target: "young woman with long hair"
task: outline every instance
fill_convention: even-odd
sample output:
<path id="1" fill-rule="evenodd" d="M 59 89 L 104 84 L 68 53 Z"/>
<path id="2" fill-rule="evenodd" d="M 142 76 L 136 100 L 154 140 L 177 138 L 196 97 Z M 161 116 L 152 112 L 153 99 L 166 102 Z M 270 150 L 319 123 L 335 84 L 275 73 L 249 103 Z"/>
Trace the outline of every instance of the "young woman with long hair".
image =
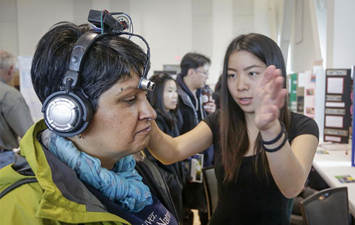
<path id="1" fill-rule="evenodd" d="M 318 128 L 315 121 L 301 114 L 291 113 L 287 110 L 286 97 L 286 70 L 281 50 L 273 40 L 263 35 L 253 33 L 239 36 L 230 43 L 225 55 L 220 96 L 221 104 L 221 109 L 208 117 L 192 130 L 184 135 L 175 138 L 171 138 L 159 131 L 153 122 L 153 131 L 149 145 L 152 154 L 164 163 L 168 164 L 184 159 L 201 151 L 213 143 L 215 147 L 215 163 L 218 188 L 219 201 L 211 220 L 209 224 L 289 224 L 290 213 L 290 199 L 298 195 L 302 190 L 311 167 L 312 162 L 318 143 Z"/>

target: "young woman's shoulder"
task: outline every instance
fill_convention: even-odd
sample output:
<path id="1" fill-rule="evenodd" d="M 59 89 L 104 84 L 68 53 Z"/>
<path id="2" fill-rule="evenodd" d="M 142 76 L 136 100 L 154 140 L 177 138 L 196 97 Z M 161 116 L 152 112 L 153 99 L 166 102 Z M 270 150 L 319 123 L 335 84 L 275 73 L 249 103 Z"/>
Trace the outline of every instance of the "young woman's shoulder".
<path id="1" fill-rule="evenodd" d="M 291 112 L 290 125 L 290 127 L 288 131 L 289 137 L 290 142 L 297 136 L 304 134 L 310 134 L 315 136 L 319 139 L 319 131 L 317 123 L 311 118 L 301 114 L 293 112 Z"/>
<path id="2" fill-rule="evenodd" d="M 215 112 L 210 114 L 205 118 L 204 119 L 203 121 L 209 126 L 213 133 L 215 133 L 215 131 L 218 131 L 219 123 L 220 110 L 216 110 Z"/>

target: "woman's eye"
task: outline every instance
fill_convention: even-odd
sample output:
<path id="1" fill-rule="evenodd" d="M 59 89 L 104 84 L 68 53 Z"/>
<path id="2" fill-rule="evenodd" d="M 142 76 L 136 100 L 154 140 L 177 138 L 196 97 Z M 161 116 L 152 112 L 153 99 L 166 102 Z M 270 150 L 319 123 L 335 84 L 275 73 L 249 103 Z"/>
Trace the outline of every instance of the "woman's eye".
<path id="1" fill-rule="evenodd" d="M 248 74 L 251 76 L 256 76 L 260 73 L 256 72 L 249 72 Z"/>
<path id="2" fill-rule="evenodd" d="M 125 102 L 129 104 L 133 104 L 136 100 L 136 96 L 134 96 L 124 99 Z"/>
<path id="3" fill-rule="evenodd" d="M 228 76 L 226 77 L 231 78 L 236 78 L 236 74 L 231 73 L 226 75 Z"/>

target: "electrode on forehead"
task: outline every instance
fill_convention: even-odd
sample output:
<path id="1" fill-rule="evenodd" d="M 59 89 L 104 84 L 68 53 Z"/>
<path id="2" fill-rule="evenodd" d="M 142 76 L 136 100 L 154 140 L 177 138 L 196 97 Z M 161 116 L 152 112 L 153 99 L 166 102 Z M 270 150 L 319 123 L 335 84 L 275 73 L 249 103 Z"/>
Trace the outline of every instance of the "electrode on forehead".
<path id="1" fill-rule="evenodd" d="M 153 91 L 155 87 L 155 83 L 143 77 L 142 77 L 139 82 L 138 87 L 140 89 L 142 89 L 148 91 Z"/>

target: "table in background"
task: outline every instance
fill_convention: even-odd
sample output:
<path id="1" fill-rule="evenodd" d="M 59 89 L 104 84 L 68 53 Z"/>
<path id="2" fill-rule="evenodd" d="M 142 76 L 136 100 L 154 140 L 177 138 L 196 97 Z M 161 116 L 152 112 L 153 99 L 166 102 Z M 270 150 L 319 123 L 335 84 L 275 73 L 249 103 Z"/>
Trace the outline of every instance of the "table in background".
<path id="1" fill-rule="evenodd" d="M 355 183 L 342 183 L 334 176 L 340 176 L 349 175 L 355 179 L 355 167 L 351 167 L 351 144 L 321 144 L 317 149 L 313 163 L 313 166 L 324 180 L 330 187 L 340 187 L 345 186 L 348 188 L 349 208 L 351 213 L 355 218 Z"/>

